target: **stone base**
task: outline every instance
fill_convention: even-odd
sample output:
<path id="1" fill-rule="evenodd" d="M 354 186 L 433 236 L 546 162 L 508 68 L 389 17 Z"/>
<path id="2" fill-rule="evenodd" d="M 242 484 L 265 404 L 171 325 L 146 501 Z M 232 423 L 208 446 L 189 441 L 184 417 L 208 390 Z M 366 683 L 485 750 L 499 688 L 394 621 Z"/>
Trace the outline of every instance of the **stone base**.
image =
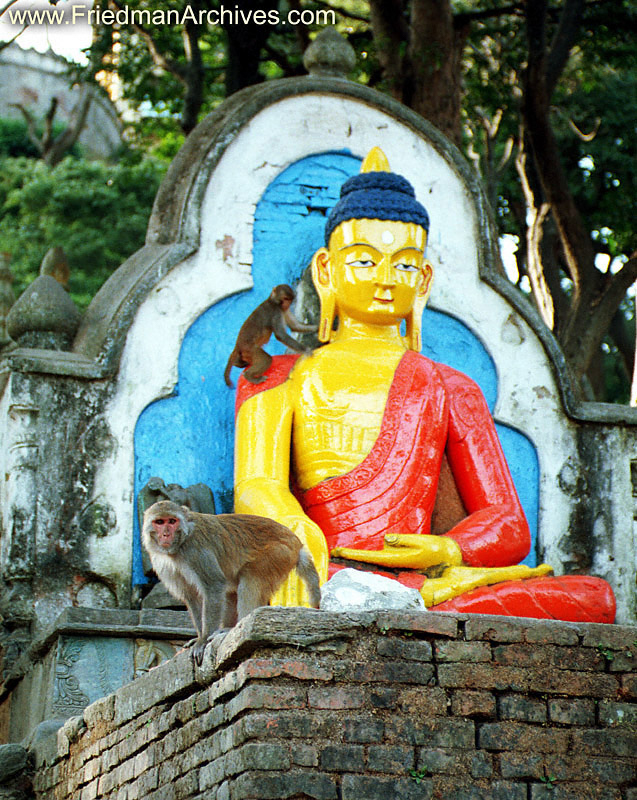
<path id="1" fill-rule="evenodd" d="M 0 742 L 18 742 L 25 739 L 42 721 L 56 719 L 62 721 L 82 713 L 84 708 L 100 698 L 110 694 L 163 661 L 171 658 L 195 633 L 187 612 L 151 610 L 134 611 L 111 609 L 68 608 L 60 615 L 52 631 L 32 646 L 27 654 L 21 658 L 0 689 L 0 703 L 3 709 L 4 730 L 0 731 Z"/>
<path id="2" fill-rule="evenodd" d="M 637 800 L 637 628 L 424 612 L 329 613 L 305 609 L 261 608 L 209 643 L 201 669 L 194 666 L 190 653 L 183 652 L 127 686 L 87 707 L 81 716 L 68 721 L 46 747 L 35 748 L 35 796 L 38 800 L 84 798 L 164 800 L 259 800 L 289 798 L 372 800 L 445 798 L 483 800 Z"/>

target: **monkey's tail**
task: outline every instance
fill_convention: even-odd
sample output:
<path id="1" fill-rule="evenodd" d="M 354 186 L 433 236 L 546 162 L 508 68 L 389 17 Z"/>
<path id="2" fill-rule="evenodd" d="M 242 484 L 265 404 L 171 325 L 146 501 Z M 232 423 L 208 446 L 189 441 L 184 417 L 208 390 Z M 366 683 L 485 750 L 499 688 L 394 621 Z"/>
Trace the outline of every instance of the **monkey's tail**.
<path id="1" fill-rule="evenodd" d="M 230 377 L 232 367 L 234 364 L 234 359 L 236 351 L 237 350 L 233 350 L 228 360 L 224 373 L 224 380 L 227 386 L 234 389 L 234 385 Z"/>
<path id="2" fill-rule="evenodd" d="M 299 552 L 299 557 L 296 569 L 298 574 L 304 582 L 307 588 L 309 597 L 310 605 L 315 608 L 319 608 L 321 598 L 321 594 L 319 584 L 319 576 L 310 553 L 304 545 Z"/>

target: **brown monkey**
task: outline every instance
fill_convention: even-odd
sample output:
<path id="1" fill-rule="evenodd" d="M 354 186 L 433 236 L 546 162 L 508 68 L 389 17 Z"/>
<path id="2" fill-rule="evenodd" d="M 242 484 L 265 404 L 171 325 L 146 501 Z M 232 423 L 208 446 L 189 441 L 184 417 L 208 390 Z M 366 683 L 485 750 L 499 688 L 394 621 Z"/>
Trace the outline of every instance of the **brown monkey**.
<path id="1" fill-rule="evenodd" d="M 319 578 L 311 555 L 291 530 L 275 521 L 259 516 L 232 514 L 211 515 L 194 512 L 165 499 L 154 504 L 145 511 L 142 534 L 142 539 L 156 573 L 171 594 L 186 603 L 198 634 L 193 651 L 194 660 L 200 665 L 208 638 L 216 630 L 233 626 L 240 619 L 259 606 L 266 605 L 291 570 L 295 568 L 307 587 L 311 605 L 318 607 L 320 600 Z"/>
<path id="2" fill-rule="evenodd" d="M 236 343 L 225 368 L 224 377 L 226 384 L 232 388 L 233 384 L 230 378 L 231 366 L 248 367 L 244 374 L 247 380 L 254 384 L 263 383 L 266 379 L 263 375 L 272 362 L 271 356 L 263 350 L 262 346 L 268 342 L 272 333 L 282 343 L 299 352 L 308 352 L 302 345 L 286 333 L 285 325 L 295 332 L 312 332 L 318 329 L 316 325 L 307 325 L 298 321 L 289 308 L 295 297 L 295 291 L 287 284 L 280 284 L 273 288 L 269 297 L 254 310 L 243 324 L 237 337 Z"/>

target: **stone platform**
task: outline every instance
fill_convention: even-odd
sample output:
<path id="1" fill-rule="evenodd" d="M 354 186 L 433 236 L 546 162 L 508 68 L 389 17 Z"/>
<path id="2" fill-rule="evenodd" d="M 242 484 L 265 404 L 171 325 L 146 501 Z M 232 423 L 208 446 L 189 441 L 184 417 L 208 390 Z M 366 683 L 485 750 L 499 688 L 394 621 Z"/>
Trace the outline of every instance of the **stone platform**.
<path id="1" fill-rule="evenodd" d="M 84 708 L 100 698 L 110 694 L 163 661 L 172 657 L 195 633 L 186 611 L 67 608 L 59 617 L 53 629 L 35 642 L 16 664 L 0 688 L 0 739 L 4 742 L 18 742 L 30 735 L 35 727 L 46 720 L 64 720 L 82 713 Z"/>
<path id="2" fill-rule="evenodd" d="M 329 613 L 304 609 L 261 608 L 208 645 L 202 668 L 195 667 L 189 653 L 183 652 L 110 695 L 94 703 L 34 749 L 36 799 L 248 800 L 315 798 L 321 800 L 369 800 L 449 798 L 456 800 L 637 800 L 637 628 L 424 612 Z"/>

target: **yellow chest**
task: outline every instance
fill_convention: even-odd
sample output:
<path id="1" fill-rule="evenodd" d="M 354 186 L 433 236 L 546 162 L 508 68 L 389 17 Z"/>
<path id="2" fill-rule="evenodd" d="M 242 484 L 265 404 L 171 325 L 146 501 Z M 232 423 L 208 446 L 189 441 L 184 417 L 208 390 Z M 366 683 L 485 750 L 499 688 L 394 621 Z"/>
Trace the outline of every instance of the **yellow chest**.
<path id="1" fill-rule="evenodd" d="M 361 463 L 370 451 L 379 434 L 388 393 L 402 352 L 384 354 L 380 360 L 374 352 L 345 352 L 325 348 L 302 364 L 293 376 L 294 410 L 292 443 L 294 464 L 297 480 L 302 489 L 306 489 L 325 479 L 346 473 Z"/>

